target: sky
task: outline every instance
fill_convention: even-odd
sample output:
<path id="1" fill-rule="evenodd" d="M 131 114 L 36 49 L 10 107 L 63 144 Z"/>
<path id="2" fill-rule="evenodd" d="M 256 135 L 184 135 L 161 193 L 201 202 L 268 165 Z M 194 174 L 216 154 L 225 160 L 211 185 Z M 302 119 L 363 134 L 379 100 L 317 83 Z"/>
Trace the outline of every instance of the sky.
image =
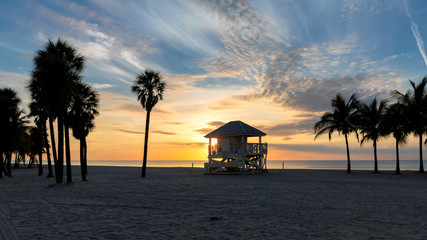
<path id="1" fill-rule="evenodd" d="M 344 138 L 336 133 L 330 142 L 326 136 L 314 140 L 313 125 L 327 111 L 331 111 L 330 100 L 339 92 L 347 99 L 354 92 L 366 103 L 375 98 L 393 100 L 389 93 L 394 90 L 405 91 L 410 88 L 409 79 L 418 82 L 427 74 L 427 60 L 424 42 L 427 38 L 427 1 L 406 1 L 294 0 L 270 1 L 184 0 L 134 1 L 94 0 L 82 1 L 54 0 L 36 1 L 27 0 L 5 0 L 0 2 L 0 86 L 16 89 L 23 101 L 21 107 L 28 111 L 29 95 L 25 88 L 30 78 L 34 54 L 50 39 L 55 41 L 59 38 L 72 44 L 86 59 L 86 67 L 83 73 L 83 80 L 91 84 L 100 94 L 100 114 L 95 121 L 96 129 L 88 135 L 88 160 L 142 160 L 145 113 L 130 89 L 136 75 L 149 68 L 159 71 L 167 85 L 163 100 L 156 105 L 151 115 L 148 160 L 207 160 L 207 140 L 202 136 L 230 121 L 240 120 L 267 133 L 263 140 L 269 144 L 268 160 L 346 160 Z M 351 159 L 368 160 L 373 158 L 372 143 L 366 143 L 361 148 L 354 135 L 350 139 Z M 394 140 L 385 139 L 378 143 L 379 159 L 394 160 Z M 417 140 L 411 137 L 409 142 L 401 149 L 401 159 L 417 159 Z M 78 159 L 78 141 L 72 140 L 72 159 Z"/>

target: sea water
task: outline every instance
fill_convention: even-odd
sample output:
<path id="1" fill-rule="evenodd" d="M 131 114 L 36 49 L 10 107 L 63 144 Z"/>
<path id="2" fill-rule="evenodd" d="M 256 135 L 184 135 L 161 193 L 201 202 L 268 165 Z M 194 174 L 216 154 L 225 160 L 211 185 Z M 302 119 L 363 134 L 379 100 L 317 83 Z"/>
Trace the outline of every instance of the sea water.
<path id="1" fill-rule="evenodd" d="M 347 167 L 347 160 L 267 160 L 267 169 L 285 169 L 320 169 L 341 170 L 345 170 Z M 200 160 L 151 160 L 147 161 L 147 167 L 188 167 L 203 168 L 206 161 Z M 89 160 L 87 165 L 96 166 L 117 166 L 140 167 L 142 166 L 142 160 Z M 352 160 L 351 163 L 352 170 L 374 170 L 374 160 Z M 419 169 L 419 160 L 400 160 L 400 166 L 401 170 L 413 170 L 415 171 Z M 379 170 L 395 170 L 396 166 L 396 160 L 378 160 L 378 166 Z M 79 161 L 72 161 L 72 165 L 79 165 Z"/>

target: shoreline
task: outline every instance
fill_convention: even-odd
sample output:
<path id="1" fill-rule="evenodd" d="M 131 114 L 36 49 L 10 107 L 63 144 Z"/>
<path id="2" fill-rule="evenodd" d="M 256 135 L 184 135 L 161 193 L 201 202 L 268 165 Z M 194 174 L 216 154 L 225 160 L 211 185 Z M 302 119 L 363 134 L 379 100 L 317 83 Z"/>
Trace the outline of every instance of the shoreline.
<path id="1" fill-rule="evenodd" d="M 426 205 L 427 193 L 425 189 L 427 182 L 427 174 L 420 174 L 413 171 L 406 171 L 401 175 L 395 175 L 389 171 L 377 174 L 362 170 L 349 174 L 344 170 L 271 170 L 267 173 L 251 175 L 204 175 L 204 169 L 175 167 L 169 168 L 147 168 L 147 178 L 140 178 L 140 167 L 106 167 L 88 166 L 88 182 L 81 182 L 79 167 L 73 166 L 73 184 L 54 185 L 55 179 L 37 176 L 37 168 L 14 169 L 12 178 L 3 177 L 0 181 L 0 238 L 9 239 L 55 238 L 110 239 L 257 239 L 363 239 L 374 238 L 397 239 L 427 239 Z"/>
<path id="2" fill-rule="evenodd" d="M 267 160 L 267 169 L 283 169 L 283 165 L 285 169 L 330 169 L 345 170 L 347 166 L 346 160 Z M 151 160 L 147 162 L 147 167 L 189 167 L 193 166 L 199 168 L 203 168 L 207 160 Z M 91 160 L 87 163 L 91 166 L 120 166 L 141 167 L 142 163 L 142 160 Z M 373 160 L 352 160 L 352 170 L 373 170 Z M 401 170 L 413 170 L 415 171 L 419 169 L 419 160 L 401 160 L 400 163 Z M 387 171 L 391 170 L 395 170 L 396 164 L 395 160 L 379 160 L 379 171 L 385 170 Z M 77 166 L 80 164 L 78 160 L 72 160 L 72 165 Z"/>

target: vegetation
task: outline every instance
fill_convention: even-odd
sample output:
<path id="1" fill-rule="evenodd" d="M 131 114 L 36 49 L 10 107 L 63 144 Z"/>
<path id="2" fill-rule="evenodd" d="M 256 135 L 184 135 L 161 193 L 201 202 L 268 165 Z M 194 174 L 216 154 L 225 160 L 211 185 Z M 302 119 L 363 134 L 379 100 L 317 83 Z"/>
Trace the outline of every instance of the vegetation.
<path id="1" fill-rule="evenodd" d="M 150 69 L 146 69 L 145 71 L 137 76 L 132 87 L 131 86 L 131 91 L 137 95 L 137 98 L 141 105 L 144 110 L 145 108 L 147 113 L 146 118 L 145 131 L 144 150 L 142 170 L 141 176 L 145 178 L 146 172 L 147 155 L 148 141 L 149 130 L 150 118 L 150 114 L 157 102 L 163 99 L 163 94 L 166 84 L 162 79 L 160 72 L 154 71 Z"/>
<path id="2" fill-rule="evenodd" d="M 28 132 L 27 142 L 32 143 L 27 152 L 30 157 L 30 163 L 38 154 L 39 170 L 39 175 L 43 175 L 42 158 L 43 152 L 47 153 L 49 170 L 48 177 L 53 177 L 50 155 L 50 146 L 52 146 L 53 157 L 54 161 L 56 182 L 63 183 L 64 147 L 64 140 L 67 169 L 67 183 L 72 183 L 69 129 L 73 128 L 73 135 L 80 140 L 84 147 L 80 147 L 82 152 L 86 147 L 86 136 L 94 127 L 94 118 L 98 114 L 97 109 L 99 100 L 96 92 L 87 84 L 81 81 L 81 74 L 84 68 L 84 57 L 77 53 L 76 49 L 68 43 L 59 39 L 55 42 L 48 41 L 43 48 L 36 53 L 34 59 L 34 67 L 27 88 L 31 95 L 30 112 L 29 116 L 34 118 L 35 127 L 25 127 L 25 118 L 19 116 L 23 113 L 18 110 L 19 99 L 11 95 L 6 99 L 7 94 L 1 94 L 2 100 L 8 103 L 2 104 L 2 112 L 12 112 L 16 115 L 10 114 L 9 121 L 14 127 L 16 133 L 10 133 L 3 141 L 7 141 L 7 144 L 3 145 L 1 157 L 5 157 L 9 165 L 12 150 L 9 145 L 19 146 L 17 130 Z M 86 181 L 87 167 L 87 158 L 83 157 L 81 161 L 82 167 L 82 179 Z M 49 144 L 46 124 L 49 120 L 49 125 L 52 145 Z M 55 120 L 57 124 L 58 140 L 56 148 L 54 125 Z M 16 106 L 12 109 L 3 109 L 3 105 L 8 106 Z M 2 118 L 2 123 L 8 120 Z M 8 124 L 1 124 L 2 128 Z"/>
<path id="3" fill-rule="evenodd" d="M 404 109 L 404 113 L 407 117 L 408 123 L 407 121 L 408 130 L 415 135 L 419 137 L 419 157 L 420 161 L 419 170 L 420 173 L 424 173 L 423 158 L 422 148 L 423 140 L 423 135 L 426 131 L 427 115 L 427 95 L 426 93 L 427 77 L 424 77 L 421 82 L 417 86 L 413 81 L 409 81 L 413 89 L 408 91 L 404 94 L 397 91 L 395 91 L 391 94 L 398 100 L 398 103 L 402 105 Z"/>
<path id="4" fill-rule="evenodd" d="M 378 173 L 377 145 L 377 141 L 382 137 L 385 136 L 384 118 L 386 110 L 386 101 L 384 100 L 377 105 L 377 100 L 375 97 L 369 105 L 362 103 L 360 106 L 358 117 L 358 127 L 362 136 L 361 145 L 366 141 L 372 141 L 374 150 L 374 172 Z"/>
<path id="5" fill-rule="evenodd" d="M 345 136 L 347 151 L 348 166 L 347 171 L 351 173 L 350 164 L 350 159 L 348 143 L 348 134 L 354 131 L 359 141 L 358 133 L 362 134 L 361 144 L 368 140 L 373 142 L 374 154 L 374 172 L 378 174 L 377 142 L 380 138 L 392 135 L 395 140 L 396 150 L 396 174 L 400 174 L 399 146 L 407 142 L 408 135 L 412 133 L 419 138 L 419 151 L 420 161 L 419 172 L 424 173 L 422 150 L 423 136 L 427 131 L 427 92 L 426 94 L 427 76 L 417 85 L 411 80 L 409 81 L 413 88 L 404 94 L 397 91 L 392 91 L 392 95 L 397 101 L 389 106 L 385 100 L 378 102 L 375 97 L 370 104 L 360 103 L 353 94 L 346 104 L 343 98 L 339 93 L 331 102 L 333 112 L 326 112 L 314 126 L 315 139 L 320 135 L 329 132 L 329 141 L 334 131 Z"/>
<path id="6" fill-rule="evenodd" d="M 315 135 L 315 139 L 319 136 L 323 134 L 328 133 L 329 139 L 330 141 L 334 131 L 336 131 L 340 134 L 343 134 L 345 138 L 347 154 L 347 172 L 351 174 L 351 168 L 349 147 L 348 142 L 348 135 L 353 132 L 357 134 L 356 120 L 358 115 L 359 105 L 359 101 L 354 93 L 347 102 L 344 99 L 340 94 L 337 94 L 335 98 L 331 102 L 333 112 L 326 112 L 321 118 L 314 126 Z"/>
<path id="7" fill-rule="evenodd" d="M 75 86 L 75 90 L 72 95 L 70 110 L 68 115 L 71 125 L 73 132 L 73 136 L 80 141 L 80 160 L 82 181 L 86 181 L 87 169 L 87 148 L 86 137 L 88 136 L 89 132 L 93 130 L 94 126 L 94 118 L 100 113 L 97 111 L 99 100 L 98 93 L 87 83 L 80 82 Z"/>
<path id="8" fill-rule="evenodd" d="M 402 105 L 398 103 L 394 103 L 387 108 L 384 118 L 384 122 L 383 126 L 385 130 L 385 135 L 391 134 L 395 140 L 396 156 L 396 174 L 400 174 L 399 146 L 407 142 L 409 132 L 407 124 L 408 122 L 407 116 L 404 111 L 406 109 Z"/>

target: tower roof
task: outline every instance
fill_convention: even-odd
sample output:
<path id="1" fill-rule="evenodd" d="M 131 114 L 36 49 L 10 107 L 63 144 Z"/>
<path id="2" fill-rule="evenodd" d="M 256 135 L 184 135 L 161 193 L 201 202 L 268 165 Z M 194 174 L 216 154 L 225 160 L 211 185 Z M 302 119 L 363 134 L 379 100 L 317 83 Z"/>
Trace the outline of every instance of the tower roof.
<path id="1" fill-rule="evenodd" d="M 208 134 L 203 137 L 208 138 L 229 137 L 234 136 L 264 136 L 267 134 L 241 121 L 232 121 L 228 123 L 215 130 Z"/>

